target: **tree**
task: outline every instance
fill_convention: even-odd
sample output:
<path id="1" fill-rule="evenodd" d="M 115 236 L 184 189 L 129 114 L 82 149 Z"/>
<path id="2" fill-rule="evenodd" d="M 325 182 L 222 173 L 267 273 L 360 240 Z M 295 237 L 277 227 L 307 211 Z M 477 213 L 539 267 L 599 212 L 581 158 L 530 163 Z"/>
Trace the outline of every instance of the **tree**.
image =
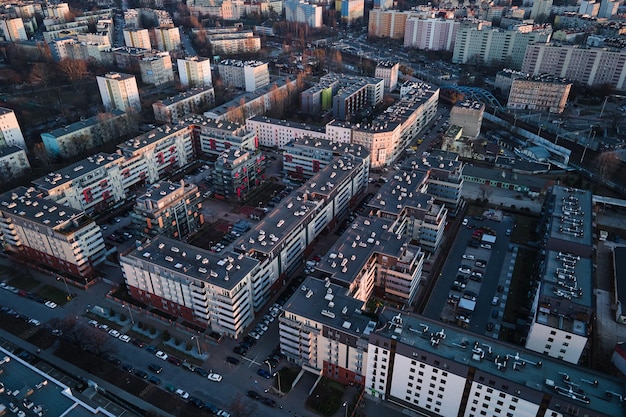
<path id="1" fill-rule="evenodd" d="M 236 417 L 249 417 L 253 416 L 256 409 L 256 403 L 253 403 L 245 397 L 244 398 L 241 394 L 237 394 L 230 407 L 231 412 L 231 416 Z"/>
<path id="2" fill-rule="evenodd" d="M 614 173 L 619 167 L 621 163 L 619 157 L 616 152 L 612 151 L 608 151 L 606 152 L 601 152 L 596 159 L 596 167 L 602 179 L 606 180 L 611 177 Z"/>
<path id="3" fill-rule="evenodd" d="M 70 81 L 74 83 L 83 79 L 90 75 L 87 68 L 87 62 L 84 60 L 74 60 L 67 58 L 65 58 L 60 61 L 58 65 L 60 70 L 66 77 Z"/>

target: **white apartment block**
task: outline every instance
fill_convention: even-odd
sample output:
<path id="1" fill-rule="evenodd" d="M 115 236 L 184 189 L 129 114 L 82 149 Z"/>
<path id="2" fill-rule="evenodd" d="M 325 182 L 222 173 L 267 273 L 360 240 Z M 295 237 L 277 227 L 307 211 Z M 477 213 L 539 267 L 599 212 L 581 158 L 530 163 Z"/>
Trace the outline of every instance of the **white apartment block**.
<path id="1" fill-rule="evenodd" d="M 197 114 L 202 113 L 205 109 L 213 107 L 215 102 L 215 95 L 213 87 L 209 86 L 205 87 L 196 87 L 180 93 L 175 96 L 165 99 L 157 101 L 152 104 L 153 112 L 156 120 L 162 123 L 169 124 L 175 124 L 193 114 Z"/>
<path id="2" fill-rule="evenodd" d="M 26 149 L 25 141 L 15 114 L 13 110 L 11 109 L 0 107 L 0 146 L 16 146 L 23 149 Z"/>
<path id="3" fill-rule="evenodd" d="M 158 86 L 169 83 L 174 82 L 174 74 L 170 55 L 166 52 L 161 52 L 154 56 L 142 58 L 139 63 L 141 79 L 144 84 L 148 84 Z"/>
<path id="4" fill-rule="evenodd" d="M 153 32 L 155 40 L 155 47 L 160 51 L 166 52 L 175 51 L 181 48 L 181 42 L 179 28 L 177 27 L 158 27 L 153 29 Z"/>
<path id="5" fill-rule="evenodd" d="M 87 279 L 96 276 L 96 266 L 105 259 L 105 247 L 103 237 L 99 226 L 83 212 L 56 204 L 52 201 L 42 198 L 32 189 L 21 187 L 3 194 L 0 198 L 0 228 L 2 232 L 5 250 L 33 264 L 41 263 L 51 268 L 67 272 L 75 276 Z"/>
<path id="6" fill-rule="evenodd" d="M 521 68 L 523 72 L 533 75 L 550 74 L 570 80 L 590 85 L 610 84 L 614 89 L 621 90 L 626 89 L 626 50 L 617 50 L 606 48 L 598 48 L 580 47 L 572 45 L 565 45 L 559 46 L 551 44 L 529 46 Z"/>
<path id="7" fill-rule="evenodd" d="M 177 60 L 178 70 L 180 81 L 183 88 L 196 87 L 208 87 L 212 86 L 211 64 L 209 58 L 195 56 L 193 57 L 189 57 Z"/>
<path id="8" fill-rule="evenodd" d="M 141 105 L 136 80 L 134 75 L 112 72 L 101 76 L 97 76 L 97 82 L 104 107 L 108 111 L 116 109 L 126 112 L 141 111 Z"/>
<path id="9" fill-rule="evenodd" d="M 341 7 L 340 11 L 341 13 L 341 20 L 344 22 L 351 23 L 358 19 L 363 18 L 364 14 L 364 0 L 341 0 L 339 3 Z"/>
<path id="10" fill-rule="evenodd" d="M 31 167 L 27 156 L 24 149 L 18 147 L 13 145 L 7 146 L 0 146 L 0 176 L 3 178 L 16 178 L 30 171 Z"/>
<path id="11" fill-rule="evenodd" d="M 540 18 L 545 19 L 549 17 L 553 3 L 553 0 L 533 0 L 532 7 L 530 15 L 530 19 L 534 20 Z"/>
<path id="12" fill-rule="evenodd" d="M 485 104 L 477 100 L 468 99 L 457 102 L 451 109 L 449 123 L 462 128 L 462 135 L 472 139 L 477 138 L 480 133 L 485 108 Z"/>
<path id="13" fill-rule="evenodd" d="M 65 21 L 66 16 L 70 11 L 68 3 L 56 3 L 58 4 L 49 5 L 43 9 L 44 15 L 47 18 L 57 18 L 62 20 L 60 21 Z"/>
<path id="14" fill-rule="evenodd" d="M 6 17 L 0 18 L 0 35 L 4 40 L 6 42 L 24 41 L 29 40 L 21 17 L 12 18 Z"/>
<path id="15" fill-rule="evenodd" d="M 597 18 L 603 18 L 610 19 L 617 14 L 619 6 L 619 1 L 613 0 L 601 0 L 600 7 Z"/>
<path id="16" fill-rule="evenodd" d="M 151 51 L 152 47 L 148 29 L 132 28 L 127 28 L 123 31 L 125 46 L 129 47 L 146 49 Z"/>
<path id="17" fill-rule="evenodd" d="M 322 27 L 322 16 L 323 6 L 316 4 L 312 4 L 305 0 L 289 0 L 284 2 L 284 7 L 286 15 L 286 20 L 289 21 L 308 24 L 312 28 L 318 28 Z"/>
<path id="18" fill-rule="evenodd" d="M 363 385 L 365 381 L 365 366 L 367 362 L 367 337 L 375 325 L 367 316 L 360 314 L 364 303 L 349 296 L 344 288 L 333 283 L 329 279 L 323 280 L 308 277 L 303 283 L 301 288 L 284 306 L 284 312 L 279 318 L 280 349 L 290 361 L 300 365 L 303 369 L 316 375 L 322 375 L 346 384 L 356 384 Z"/>
<path id="19" fill-rule="evenodd" d="M 384 85 L 386 93 L 392 91 L 397 87 L 398 80 L 399 66 L 399 62 L 382 61 L 377 64 L 375 71 L 375 78 L 380 78 L 384 80 Z"/>
<path id="20" fill-rule="evenodd" d="M 313 138 L 326 139 L 326 129 L 313 126 L 309 124 L 286 121 L 270 118 L 263 116 L 254 116 L 246 120 L 246 126 L 248 130 L 255 133 L 258 139 L 259 146 L 271 147 L 281 149 L 294 139 L 307 136 Z"/>
<path id="21" fill-rule="evenodd" d="M 258 61 L 225 60 L 218 63 L 218 71 L 222 81 L 225 86 L 243 89 L 249 92 L 254 91 L 269 84 L 270 80 L 268 66 L 268 64 Z"/>
<path id="22" fill-rule="evenodd" d="M 254 319 L 252 301 L 254 291 L 253 282 L 259 271 L 259 261 L 241 254 L 219 254 L 190 245 L 178 240 L 157 236 L 131 252 L 120 257 L 120 262 L 125 281 L 133 298 L 157 308 L 169 314 L 193 323 L 197 323 L 223 335 L 235 338 L 242 336 L 245 329 Z"/>
<path id="23" fill-rule="evenodd" d="M 508 98 L 507 107 L 515 109 L 532 109 L 547 112 L 558 113 L 562 113 L 565 109 L 572 84 L 564 79 L 548 75 L 533 77 L 523 77 L 517 78 L 512 81 L 511 87 Z"/>
<path id="24" fill-rule="evenodd" d="M 207 155 L 220 156 L 226 149 L 242 149 L 253 154 L 258 150 L 258 139 L 255 133 L 247 128 L 247 126 L 234 122 L 213 120 L 199 116 L 194 116 L 192 124 L 199 141 L 200 150 Z"/>
<path id="25" fill-rule="evenodd" d="M 367 395 L 391 402 L 418 414 L 441 416 L 457 415 L 466 417 L 491 416 L 547 416 L 584 415 L 602 417 L 621 415 L 621 401 L 605 401 L 608 391 L 623 397 L 624 381 L 547 358 L 541 355 L 487 338 L 421 316 L 386 308 L 379 317 L 379 321 L 368 337 L 365 391 Z"/>
<path id="26" fill-rule="evenodd" d="M 464 64 L 477 59 L 484 63 L 498 63 L 514 69 L 520 69 L 524 61 L 524 57 L 528 46 L 549 42 L 552 31 L 549 26 L 541 26 L 530 32 L 522 32 L 518 30 L 505 30 L 497 28 L 461 26 L 458 30 L 454 45 L 452 63 Z"/>
<path id="27" fill-rule="evenodd" d="M 420 17 L 410 16 L 406 22 L 406 29 L 404 35 L 404 47 L 413 47 L 421 50 L 442 51 L 453 51 L 457 32 L 461 26 L 460 22 L 450 19 L 433 19 L 435 18 L 424 19 Z"/>

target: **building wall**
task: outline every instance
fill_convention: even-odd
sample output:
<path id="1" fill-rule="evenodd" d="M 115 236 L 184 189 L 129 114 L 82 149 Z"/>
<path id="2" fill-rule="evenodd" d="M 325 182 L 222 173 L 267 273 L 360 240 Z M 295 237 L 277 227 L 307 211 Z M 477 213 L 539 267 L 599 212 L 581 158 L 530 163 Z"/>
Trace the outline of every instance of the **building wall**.
<path id="1" fill-rule="evenodd" d="M 528 334 L 525 347 L 536 352 L 542 353 L 554 358 L 558 358 L 570 363 L 578 363 L 587 343 L 588 338 L 550 326 L 539 323 L 535 321 L 532 325 Z"/>
<path id="2" fill-rule="evenodd" d="M 177 62 L 179 75 L 181 84 L 184 88 L 193 87 L 207 87 L 212 86 L 212 80 L 210 60 L 208 58 L 194 57 L 196 58 L 178 59 Z"/>
<path id="3" fill-rule="evenodd" d="M 139 61 L 141 74 L 142 83 L 158 86 L 169 83 L 174 81 L 174 76 L 171 59 L 169 55 L 160 55 L 159 57 L 145 58 Z"/>
<path id="4" fill-rule="evenodd" d="M 516 79 L 512 83 L 508 99 L 507 107 L 515 109 L 533 109 L 543 111 L 548 111 L 554 113 L 562 113 L 565 109 L 565 107 L 572 85 L 571 83 L 554 83 L 520 79 Z"/>
<path id="5" fill-rule="evenodd" d="M 113 73 L 109 73 L 104 76 L 98 76 L 97 79 L 99 89 L 104 106 L 107 111 L 115 109 L 127 112 L 134 111 L 139 111 L 141 107 L 137 85 L 135 77 L 125 74 Z"/>
<path id="6" fill-rule="evenodd" d="M 405 35 L 407 20 L 409 16 L 409 12 L 402 12 L 395 10 L 390 10 L 374 9 L 369 11 L 368 31 L 368 35 L 374 37 L 397 39 L 402 39 Z"/>
<path id="7" fill-rule="evenodd" d="M 152 48 L 149 35 L 149 31 L 146 29 L 125 29 L 123 33 L 124 33 L 124 37 L 125 45 L 128 47 L 142 48 L 144 49 L 151 50 Z"/>
<path id="8" fill-rule="evenodd" d="M 454 20 L 432 19 L 424 19 L 417 17 L 410 17 L 406 23 L 406 28 L 404 36 L 404 47 L 414 47 L 418 49 L 439 51 L 437 50 L 452 51 L 454 48 L 454 44 L 457 32 L 460 26 L 459 22 Z"/>
<path id="9" fill-rule="evenodd" d="M 16 146 L 26 150 L 25 140 L 13 109 L 4 108 L 0 107 L 0 146 Z"/>

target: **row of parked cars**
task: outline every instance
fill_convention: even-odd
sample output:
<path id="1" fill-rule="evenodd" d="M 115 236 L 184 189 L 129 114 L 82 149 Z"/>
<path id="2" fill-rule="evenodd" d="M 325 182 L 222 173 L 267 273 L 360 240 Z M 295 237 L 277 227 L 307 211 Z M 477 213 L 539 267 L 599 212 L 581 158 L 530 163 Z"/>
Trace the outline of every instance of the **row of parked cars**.
<path id="1" fill-rule="evenodd" d="M 45 299 L 34 293 L 29 292 L 12 286 L 4 282 L 0 282 L 0 288 L 4 290 L 32 300 L 42 304 L 52 309 L 56 308 L 57 304 L 52 301 Z"/>

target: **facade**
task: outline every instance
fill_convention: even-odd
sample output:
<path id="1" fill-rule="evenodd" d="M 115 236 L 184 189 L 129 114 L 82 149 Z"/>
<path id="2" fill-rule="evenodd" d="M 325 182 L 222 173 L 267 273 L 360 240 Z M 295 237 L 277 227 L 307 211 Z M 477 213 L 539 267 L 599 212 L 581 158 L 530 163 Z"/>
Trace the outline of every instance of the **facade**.
<path id="1" fill-rule="evenodd" d="M 434 321 L 398 310 L 385 309 L 380 316 L 376 329 L 370 332 L 368 342 L 365 390 L 368 395 L 397 404 L 419 414 L 438 416 L 562 416 L 566 413 L 602 417 L 621 415 L 620 401 L 605 401 L 606 391 L 624 395 L 623 381 L 582 368 L 546 358 L 526 350 L 514 350 L 510 345 Z"/>
<path id="2" fill-rule="evenodd" d="M 27 41 L 28 39 L 22 18 L 20 17 L 4 17 L 0 19 L 0 28 L 1 36 L 6 42 Z"/>
<path id="3" fill-rule="evenodd" d="M 597 17 L 600 7 L 600 3 L 593 0 L 581 0 L 578 11 L 579 14 L 588 16 Z"/>
<path id="4" fill-rule="evenodd" d="M 215 191 L 214 195 L 221 196 L 227 200 L 240 201 L 246 200 L 253 189 L 265 181 L 265 171 L 266 165 L 265 156 L 260 153 L 251 153 L 242 149 L 230 148 L 226 148 L 219 156 L 215 163 L 215 167 L 212 173 L 212 177 Z"/>
<path id="5" fill-rule="evenodd" d="M 406 24 L 411 13 L 395 10 L 377 9 L 373 9 L 369 11 L 368 31 L 368 35 L 374 37 L 397 39 L 401 39 L 405 36 Z"/>
<path id="6" fill-rule="evenodd" d="M 178 27 L 164 26 L 166 27 L 158 27 L 153 29 L 153 33 L 155 40 L 155 47 L 160 51 L 166 52 L 175 51 L 181 48 L 181 44 L 180 33 Z"/>
<path id="7" fill-rule="evenodd" d="M 341 77 L 337 74 L 328 74 L 321 77 L 317 83 L 301 93 L 301 110 L 304 114 L 315 115 L 333 108 L 333 97 L 341 87 Z"/>
<path id="8" fill-rule="evenodd" d="M 148 29 L 128 28 L 123 30 L 125 45 L 126 47 L 146 49 L 151 51 L 152 47 Z"/>
<path id="9" fill-rule="evenodd" d="M 103 144 L 106 142 L 116 139 L 129 132 L 129 121 L 126 113 L 119 110 L 112 110 L 111 112 L 99 114 L 90 118 L 76 122 L 67 126 L 48 132 L 41 134 L 41 138 L 48 155 L 54 158 L 68 158 L 84 151 Z"/>
<path id="10" fill-rule="evenodd" d="M 462 135 L 469 138 L 477 138 L 480 132 L 485 108 L 485 104 L 476 100 L 464 100 L 456 103 L 451 109 L 449 121 L 450 125 L 455 125 L 462 128 Z"/>
<path id="11" fill-rule="evenodd" d="M 410 16 L 406 22 L 406 29 L 404 35 L 404 47 L 413 47 L 421 50 L 442 51 L 453 51 L 457 32 L 461 24 L 458 21 L 449 19 L 436 19 L 434 18 L 424 19 L 418 16 Z"/>
<path id="12" fill-rule="evenodd" d="M 97 81 L 100 93 L 105 108 L 108 112 L 115 109 L 127 112 L 137 112 L 141 110 L 141 105 L 135 76 L 128 74 L 114 72 L 110 72 L 102 76 L 97 76 Z"/>
<path id="13" fill-rule="evenodd" d="M 507 107 L 515 109 L 532 109 L 547 112 L 558 113 L 562 113 L 565 109 L 572 84 L 566 80 L 550 75 L 545 75 L 541 76 L 531 76 L 523 78 L 517 78 L 513 80 L 508 99 Z"/>
<path id="14" fill-rule="evenodd" d="M 258 140 L 258 145 L 282 149 L 291 141 L 295 139 L 307 136 L 308 137 L 326 139 L 326 129 L 313 126 L 309 124 L 270 118 L 263 116 L 254 116 L 246 120 L 246 126 L 249 131 L 254 132 Z"/>
<path id="15" fill-rule="evenodd" d="M 8 179 L 14 179 L 30 171 L 31 167 L 27 155 L 23 149 L 13 145 L 0 147 L 0 177 Z"/>
<path id="16" fill-rule="evenodd" d="M 155 120 L 167 124 L 173 124 L 178 122 L 193 114 L 201 113 L 205 110 L 214 106 L 215 100 L 214 88 L 210 86 L 200 87 L 192 88 L 173 97 L 157 101 L 152 104 Z"/>
<path id="17" fill-rule="evenodd" d="M 576 365 L 586 355 L 594 316 L 593 293 L 593 251 L 592 194 L 588 191 L 554 185 L 546 197 L 544 205 L 545 215 L 543 228 L 546 238 L 544 248 L 545 256 L 541 264 L 540 274 L 540 284 L 536 290 L 529 318 L 531 323 L 526 342 L 526 348 Z"/>
<path id="18" fill-rule="evenodd" d="M 530 19 L 536 20 L 537 19 L 546 19 L 549 17 L 553 3 L 553 0 L 533 0 L 532 7 L 530 15 Z"/>
<path id="19" fill-rule="evenodd" d="M 137 197 L 131 218 L 133 223 L 147 236 L 152 239 L 158 235 L 180 240 L 198 230 L 204 222 L 202 211 L 202 198 L 197 185 L 184 183 L 174 183 L 166 181 L 158 181 L 151 186 L 146 193 Z"/>
<path id="20" fill-rule="evenodd" d="M 209 58 L 195 56 L 193 57 L 189 57 L 177 60 L 178 70 L 180 81 L 183 88 L 196 87 L 212 87 L 211 63 Z"/>
<path id="21" fill-rule="evenodd" d="M 384 80 L 375 78 L 365 77 L 356 77 L 343 75 L 338 77 L 339 87 L 332 98 L 333 108 L 333 117 L 342 120 L 349 120 L 364 108 L 372 108 L 381 103 L 383 98 L 384 88 Z M 329 74 L 324 77 L 330 77 L 335 76 L 335 74 Z"/>
<path id="22" fill-rule="evenodd" d="M 253 53 L 258 52 L 261 48 L 261 42 L 260 37 L 254 35 L 252 31 L 238 31 L 238 32 L 227 34 L 216 34 L 207 36 L 208 40 L 213 48 L 213 53 L 219 55 L 227 55 L 249 53 Z"/>
<path id="23" fill-rule="evenodd" d="M 180 317 L 189 322 L 201 325 L 221 334 L 234 338 L 240 337 L 253 319 L 252 300 L 254 278 L 258 272 L 258 261 L 242 255 L 221 255 L 178 241 L 160 235 L 127 254 L 120 257 L 120 262 L 125 281 L 133 298 L 176 317 Z"/>
<path id="24" fill-rule="evenodd" d="M 569 45 L 558 46 L 553 44 L 529 46 L 521 68 L 523 72 L 533 75 L 548 74 L 589 85 L 609 84 L 614 88 L 620 90 L 626 89 L 626 50 L 617 50 L 609 48 L 592 48 Z"/>
<path id="25" fill-rule="evenodd" d="M 398 62 L 382 61 L 377 64 L 375 71 L 375 78 L 380 78 L 384 80 L 384 86 L 386 92 L 390 92 L 394 90 L 397 86 L 398 82 L 399 64 Z"/>
<path id="26" fill-rule="evenodd" d="M 171 58 L 167 52 L 163 52 L 151 57 L 146 57 L 140 60 L 139 63 L 141 79 L 144 84 L 148 84 L 158 86 L 169 83 L 174 82 L 174 76 Z"/>
<path id="27" fill-rule="evenodd" d="M 338 2 L 340 5 L 341 18 L 343 22 L 350 24 L 358 19 L 362 19 L 364 15 L 364 0 L 339 0 Z"/>
<path id="28" fill-rule="evenodd" d="M 619 2 L 615 0 L 601 0 L 599 12 L 597 17 L 600 18 L 610 19 L 617 14 L 619 6 Z"/>
<path id="29" fill-rule="evenodd" d="M 284 7 L 286 15 L 286 20 L 296 22 L 308 24 L 310 28 L 318 28 L 322 27 L 322 13 L 323 9 L 321 5 L 316 4 L 312 4 L 304 0 L 289 0 L 284 2 Z"/>
<path id="30" fill-rule="evenodd" d="M 218 70 L 221 79 L 225 86 L 241 89 L 249 92 L 254 91 L 269 84 L 270 80 L 269 73 L 268 64 L 258 61 L 225 60 L 218 63 Z"/>
<path id="31" fill-rule="evenodd" d="M 15 114 L 13 110 L 8 108 L 0 107 L 0 147 L 7 146 L 16 146 L 23 149 L 26 149 L 25 141 Z"/>
<path id="32" fill-rule="evenodd" d="M 34 265 L 42 265 L 53 270 L 57 270 L 87 280 L 96 276 L 95 267 L 105 259 L 105 246 L 100 227 L 85 213 L 65 206 L 56 204 L 52 201 L 42 198 L 31 189 L 21 187 L 0 195 L 0 227 L 3 237 L 5 251 Z"/>
<path id="33" fill-rule="evenodd" d="M 200 147 L 200 151 L 206 155 L 219 156 L 225 151 L 232 148 L 247 151 L 253 154 L 257 152 L 258 148 L 258 139 L 255 133 L 246 126 L 235 122 L 223 121 L 219 121 L 205 118 L 201 116 L 194 116 L 193 127 Z"/>
<path id="34" fill-rule="evenodd" d="M 295 138 L 283 147 L 283 171 L 286 176 L 301 181 L 310 179 L 329 164 L 333 162 L 335 158 L 344 154 L 349 154 L 363 159 L 367 169 L 369 172 L 369 152 L 359 145 L 335 142 L 325 139 L 304 136 Z"/>
<path id="35" fill-rule="evenodd" d="M 367 337 L 376 323 L 360 313 L 364 303 L 351 297 L 344 287 L 334 284 L 329 279 L 323 280 L 309 277 L 284 306 L 284 312 L 279 318 L 280 349 L 287 357 L 289 361 L 297 364 L 307 371 L 339 381 L 344 384 L 354 384 L 363 385 L 365 381 L 365 365 L 367 361 Z"/>
<path id="36" fill-rule="evenodd" d="M 550 26 L 540 26 L 529 32 L 517 30 L 505 30 L 497 28 L 464 25 L 459 28 L 455 39 L 452 63 L 463 64 L 477 60 L 483 63 L 505 65 L 514 69 L 520 69 L 525 59 L 525 54 L 528 46 L 549 42 L 552 32 Z"/>

